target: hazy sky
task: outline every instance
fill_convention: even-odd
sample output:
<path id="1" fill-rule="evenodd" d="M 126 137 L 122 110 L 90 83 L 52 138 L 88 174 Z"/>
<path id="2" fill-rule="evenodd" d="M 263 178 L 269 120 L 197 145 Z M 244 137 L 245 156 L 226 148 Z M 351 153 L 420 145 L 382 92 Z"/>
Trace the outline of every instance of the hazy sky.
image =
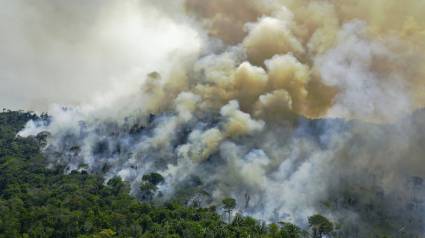
<path id="1" fill-rule="evenodd" d="M 0 107 L 14 109 L 46 110 L 51 103 L 74 104 L 91 100 L 95 95 L 102 96 L 107 92 L 121 85 L 126 81 L 126 88 L 143 79 L 140 75 L 151 70 L 156 70 L 159 62 L 176 49 L 185 49 L 186 41 L 196 39 L 196 33 L 184 25 L 170 19 L 172 14 L 165 14 L 157 9 L 158 2 L 155 7 L 142 1 L 94 0 L 89 1 L 45 0 L 30 1 L 22 0 L 0 0 L 0 90 Z M 178 4 L 168 3 L 168 7 L 178 12 Z"/>

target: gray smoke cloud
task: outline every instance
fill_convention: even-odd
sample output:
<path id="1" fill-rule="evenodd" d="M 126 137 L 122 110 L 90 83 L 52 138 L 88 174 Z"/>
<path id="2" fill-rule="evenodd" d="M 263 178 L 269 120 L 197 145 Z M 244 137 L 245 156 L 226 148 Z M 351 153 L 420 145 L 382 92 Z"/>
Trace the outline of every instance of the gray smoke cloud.
<path id="1" fill-rule="evenodd" d="M 307 216 L 320 212 L 345 225 L 340 234 L 345 237 L 365 237 L 385 221 L 395 225 L 385 227 L 395 235 L 401 229 L 416 235 L 423 231 L 425 208 L 420 198 L 425 192 L 422 145 L 425 113 L 416 110 L 423 107 L 423 55 L 424 23 L 415 9 L 425 7 L 418 1 L 407 1 L 401 5 L 396 1 L 378 1 L 372 6 L 365 1 L 205 1 L 203 5 L 195 1 L 150 1 L 56 2 L 45 0 L 33 5 L 22 1 L 6 2 L 6 6 L 23 12 L 9 15 L 21 30 L 6 36 L 9 45 L 3 44 L 0 49 L 13 57 L 3 58 L 0 67 L 13 66 L 14 70 L 2 70 L 1 75 L 13 75 L 2 89 L 9 91 L 14 87 L 34 98 L 47 94 L 48 102 L 58 103 L 49 108 L 50 122 L 30 121 L 19 136 L 34 136 L 41 132 L 47 133 L 47 143 L 43 150 L 52 165 L 66 165 L 66 172 L 81 170 L 104 173 L 106 180 L 118 175 L 131 184 L 133 196 L 141 197 L 139 185 L 144 174 L 155 171 L 165 176 L 165 183 L 160 185 L 156 200 L 164 200 L 183 195 L 189 205 L 196 198 L 205 206 L 218 205 L 223 197 L 232 196 L 238 200 L 237 211 L 267 221 L 288 221 L 305 226 Z M 31 85 L 39 81 L 41 90 L 34 94 Z M 18 107 L 29 101 L 15 95 Z M 24 22 L 29 19 L 40 28 L 32 28 Z M 412 14 L 408 17 L 399 12 L 398 7 Z M 381 13 L 383 7 L 394 14 Z M 62 105 L 77 100 L 77 105 Z M 24 42 L 13 41 L 19 35 Z M 23 58 L 29 63 L 18 63 Z"/>

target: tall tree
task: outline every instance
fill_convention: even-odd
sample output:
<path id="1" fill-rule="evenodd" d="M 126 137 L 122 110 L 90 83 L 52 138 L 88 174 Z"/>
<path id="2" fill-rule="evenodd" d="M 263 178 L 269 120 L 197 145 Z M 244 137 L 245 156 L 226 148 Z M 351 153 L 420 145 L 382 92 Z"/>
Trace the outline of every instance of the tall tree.
<path id="1" fill-rule="evenodd" d="M 231 214 L 232 210 L 236 207 L 236 200 L 232 198 L 228 197 L 229 198 L 225 198 L 222 200 L 223 206 L 223 207 L 228 214 L 228 223 L 230 223 L 231 219 Z"/>
<path id="2" fill-rule="evenodd" d="M 309 224 L 312 229 L 312 237 L 315 238 L 322 238 L 324 234 L 325 235 L 329 235 L 333 230 L 333 224 L 325 217 L 319 214 L 317 214 L 308 218 L 308 220 Z"/>
<path id="3" fill-rule="evenodd" d="M 142 178 L 142 182 L 140 185 L 141 196 L 143 200 L 151 201 L 153 198 L 158 188 L 157 186 L 165 181 L 164 180 L 164 179 L 160 174 L 156 173 L 148 173 L 150 174 L 145 174 Z"/>

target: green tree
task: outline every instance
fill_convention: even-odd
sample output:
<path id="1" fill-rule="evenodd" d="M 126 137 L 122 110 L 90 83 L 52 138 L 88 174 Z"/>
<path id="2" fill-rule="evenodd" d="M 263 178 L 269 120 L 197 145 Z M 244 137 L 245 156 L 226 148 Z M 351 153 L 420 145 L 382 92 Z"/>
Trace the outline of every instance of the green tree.
<path id="1" fill-rule="evenodd" d="M 151 184 L 156 186 L 164 182 L 164 180 L 163 176 L 158 173 L 152 172 L 154 173 L 151 173 L 143 175 L 142 180 L 143 181 L 151 183 Z"/>
<path id="2" fill-rule="evenodd" d="M 142 177 L 142 181 L 139 187 L 141 193 L 141 197 L 143 200 L 150 201 L 152 200 L 158 188 L 157 185 L 158 185 L 164 181 L 164 179 L 160 174 L 156 173 L 152 173 L 150 174 L 145 175 Z"/>
<path id="3" fill-rule="evenodd" d="M 282 226 L 280 231 L 281 237 L 288 238 L 298 238 L 302 237 L 302 231 L 299 227 L 295 225 L 290 223 L 285 222 L 280 224 L 282 224 Z"/>
<path id="4" fill-rule="evenodd" d="M 120 177 L 116 176 L 117 177 L 114 177 L 107 182 L 107 185 L 110 186 L 114 195 L 118 195 L 124 188 L 125 190 L 125 184 Z"/>
<path id="5" fill-rule="evenodd" d="M 228 215 L 228 223 L 230 223 L 231 219 L 231 214 L 232 210 L 236 207 L 236 200 L 232 198 L 228 197 L 222 200 L 223 207 L 226 213 L 227 211 Z"/>
<path id="6" fill-rule="evenodd" d="M 315 238 L 320 238 L 324 236 L 322 235 L 327 235 L 331 233 L 333 230 L 333 224 L 325 217 L 319 214 L 317 214 L 308 218 L 308 220 L 309 224 L 312 229 L 312 237 Z"/>

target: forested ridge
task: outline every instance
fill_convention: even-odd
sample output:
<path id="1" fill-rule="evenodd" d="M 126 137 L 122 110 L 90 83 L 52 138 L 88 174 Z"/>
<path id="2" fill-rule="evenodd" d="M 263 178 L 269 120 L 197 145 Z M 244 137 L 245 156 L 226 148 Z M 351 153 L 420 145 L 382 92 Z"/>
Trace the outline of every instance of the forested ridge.
<path id="1" fill-rule="evenodd" d="M 175 199 L 159 204 L 152 202 L 142 202 L 129 194 L 129 184 L 116 177 L 105 183 L 102 174 L 89 174 L 84 171 L 80 172 L 74 171 L 69 174 L 64 174 L 62 167 L 49 168 L 45 159 L 39 150 L 43 140 L 42 136 L 25 138 L 17 137 L 17 133 L 29 119 L 38 119 L 36 114 L 25 112 L 4 110 L 0 117 L 0 237 L 162 237 L 280 237 L 284 238 L 309 237 L 321 237 L 326 234 L 330 234 L 334 229 L 333 224 L 321 215 L 315 215 L 305 220 L 311 225 L 307 231 L 289 223 L 267 224 L 261 221 L 239 215 L 230 216 L 236 204 L 232 198 L 226 198 L 220 206 L 202 208 L 195 205 L 187 206 Z M 151 191 L 161 179 L 156 173 L 144 177 L 141 186 Z"/>

